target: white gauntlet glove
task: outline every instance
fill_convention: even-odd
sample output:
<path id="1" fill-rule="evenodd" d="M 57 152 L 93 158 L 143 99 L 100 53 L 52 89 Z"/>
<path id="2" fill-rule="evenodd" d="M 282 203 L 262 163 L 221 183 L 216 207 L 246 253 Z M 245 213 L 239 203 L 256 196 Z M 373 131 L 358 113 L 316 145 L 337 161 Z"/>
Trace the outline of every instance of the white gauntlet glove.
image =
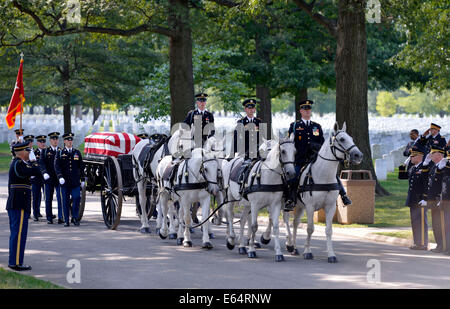
<path id="1" fill-rule="evenodd" d="M 81 181 L 81 188 L 84 188 L 85 186 L 85 181 Z"/>
<path id="2" fill-rule="evenodd" d="M 34 151 L 31 151 L 29 154 L 29 159 L 31 162 L 36 161 L 36 157 L 34 153 Z"/>
<path id="3" fill-rule="evenodd" d="M 64 185 L 65 181 L 65 179 L 63 178 L 59 178 L 59 183 L 62 185 Z"/>
<path id="4" fill-rule="evenodd" d="M 427 206 L 427 201 L 423 200 L 422 199 L 419 203 L 419 205 L 423 207 Z"/>
<path id="5" fill-rule="evenodd" d="M 448 159 L 444 158 L 437 164 L 438 169 L 442 169 L 446 166 Z"/>
<path id="6" fill-rule="evenodd" d="M 49 174 L 45 173 L 44 174 L 43 176 L 44 180 L 48 180 L 50 178 Z"/>
<path id="7" fill-rule="evenodd" d="M 423 163 L 423 166 L 426 166 L 430 163 L 431 159 L 431 153 L 428 153 L 428 154 L 425 159 Z"/>

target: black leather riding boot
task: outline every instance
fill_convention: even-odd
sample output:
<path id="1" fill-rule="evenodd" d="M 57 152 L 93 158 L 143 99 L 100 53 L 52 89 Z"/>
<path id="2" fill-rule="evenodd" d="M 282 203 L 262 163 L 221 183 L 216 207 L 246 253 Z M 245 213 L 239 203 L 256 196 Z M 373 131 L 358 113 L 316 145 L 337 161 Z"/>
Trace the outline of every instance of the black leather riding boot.
<path id="1" fill-rule="evenodd" d="M 340 195 L 344 205 L 351 205 L 352 203 L 352 202 L 346 194 L 345 188 L 344 188 L 340 179 L 337 175 L 336 177 L 337 181 L 339 185 L 339 195 Z"/>
<path id="2" fill-rule="evenodd" d="M 292 211 L 294 208 L 296 204 L 297 200 L 297 196 L 298 180 L 296 179 L 289 183 L 288 188 L 286 194 L 286 199 L 284 209 L 284 211 Z"/>

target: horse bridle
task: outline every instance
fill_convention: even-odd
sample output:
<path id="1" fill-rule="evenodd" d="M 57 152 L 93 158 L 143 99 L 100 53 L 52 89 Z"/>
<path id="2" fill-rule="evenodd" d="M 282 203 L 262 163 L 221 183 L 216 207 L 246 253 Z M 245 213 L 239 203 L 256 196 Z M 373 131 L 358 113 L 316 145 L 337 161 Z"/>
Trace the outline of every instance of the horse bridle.
<path id="1" fill-rule="evenodd" d="M 340 130 L 334 135 L 330 136 L 330 148 L 333 155 L 335 159 L 329 159 L 324 157 L 319 154 L 320 155 L 318 156 L 327 161 L 338 161 L 342 163 L 343 163 L 347 168 L 349 164 L 349 160 L 350 152 L 351 150 L 357 146 L 354 144 L 347 149 L 344 148 L 342 144 L 340 144 L 338 139 L 337 138 L 338 134 L 343 132 L 345 131 Z M 344 158 L 339 158 L 336 153 L 336 151 L 338 151 L 344 154 Z M 337 143 L 341 148 L 338 147 L 334 144 Z"/>
<path id="2" fill-rule="evenodd" d="M 281 167 L 282 171 L 282 175 L 266 165 L 267 168 L 273 172 L 274 172 L 279 175 L 284 179 L 287 179 L 285 175 L 286 175 L 285 165 L 290 164 L 291 164 L 295 165 L 295 161 L 282 161 L 281 150 L 281 145 L 288 143 L 290 143 L 294 144 L 294 141 L 288 140 L 287 140 L 280 142 L 278 145 L 280 155 L 279 156 L 279 160 Z"/>

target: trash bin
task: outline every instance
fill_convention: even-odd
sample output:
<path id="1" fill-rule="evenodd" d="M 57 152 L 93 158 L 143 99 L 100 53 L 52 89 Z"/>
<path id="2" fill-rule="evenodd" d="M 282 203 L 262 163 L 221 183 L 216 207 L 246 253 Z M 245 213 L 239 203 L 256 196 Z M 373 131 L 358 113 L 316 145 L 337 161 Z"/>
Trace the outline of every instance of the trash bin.
<path id="1" fill-rule="evenodd" d="M 352 201 L 352 205 L 344 207 L 341 199 L 338 195 L 337 204 L 337 209 L 333 221 L 334 223 L 349 224 L 355 223 L 362 224 L 374 224 L 375 192 L 375 187 L 376 183 L 373 179 L 370 171 L 366 170 L 343 170 L 340 177 L 347 194 Z M 325 214 L 322 208 L 314 213 L 314 222 L 325 222 Z"/>

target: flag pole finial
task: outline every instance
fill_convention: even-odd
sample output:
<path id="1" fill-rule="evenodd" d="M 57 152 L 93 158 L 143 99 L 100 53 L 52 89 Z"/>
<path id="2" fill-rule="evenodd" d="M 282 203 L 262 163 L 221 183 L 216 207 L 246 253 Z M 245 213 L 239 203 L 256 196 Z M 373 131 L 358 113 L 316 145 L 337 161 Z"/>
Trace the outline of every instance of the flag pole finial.
<path id="1" fill-rule="evenodd" d="M 24 55 L 24 53 L 22 51 L 20 54 L 21 59 L 23 59 Z"/>

